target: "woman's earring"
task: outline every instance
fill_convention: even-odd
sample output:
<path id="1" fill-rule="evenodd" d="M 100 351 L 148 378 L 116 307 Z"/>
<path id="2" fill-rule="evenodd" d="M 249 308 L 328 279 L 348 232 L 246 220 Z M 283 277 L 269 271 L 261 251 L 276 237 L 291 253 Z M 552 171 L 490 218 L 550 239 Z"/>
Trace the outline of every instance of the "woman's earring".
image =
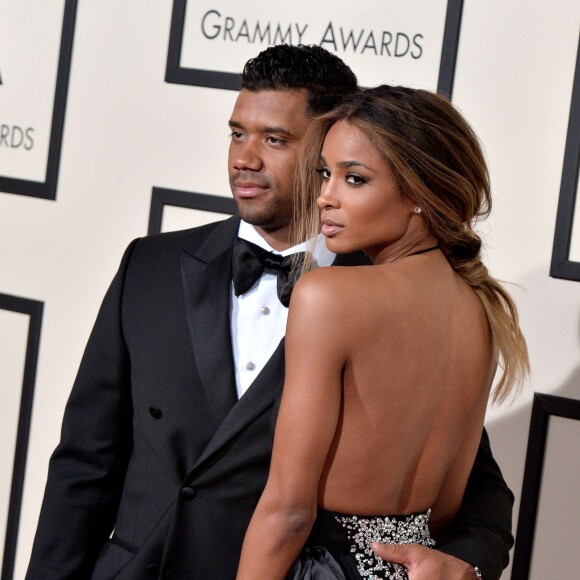
<path id="1" fill-rule="evenodd" d="M 413 210 L 414 213 L 418 215 L 420 215 L 422 212 L 421 208 L 419 206 L 415 206 Z"/>

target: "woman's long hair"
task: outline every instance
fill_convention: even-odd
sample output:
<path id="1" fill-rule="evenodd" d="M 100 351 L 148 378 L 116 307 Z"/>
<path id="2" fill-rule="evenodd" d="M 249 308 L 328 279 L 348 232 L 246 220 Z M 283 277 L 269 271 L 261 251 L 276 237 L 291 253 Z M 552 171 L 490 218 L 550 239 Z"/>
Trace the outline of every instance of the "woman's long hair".
<path id="1" fill-rule="evenodd" d="M 316 204 L 322 181 L 316 170 L 326 134 L 337 121 L 345 121 L 362 132 L 377 150 L 394 175 L 401 195 L 421 208 L 422 216 L 453 269 L 473 288 L 480 298 L 487 314 L 494 347 L 499 354 L 503 373 L 493 392 L 493 402 L 503 402 L 514 387 L 519 388 L 529 371 L 529 359 L 525 340 L 520 329 L 517 309 L 513 300 L 500 283 L 489 274 L 481 259 L 481 238 L 473 231 L 473 224 L 479 219 L 487 217 L 491 209 L 489 174 L 478 139 L 469 125 L 447 99 L 429 91 L 384 85 L 352 95 L 334 110 L 314 120 L 308 130 L 298 164 L 298 198 L 295 207 L 294 234 L 297 240 L 312 239 L 320 230 L 319 210 Z"/>

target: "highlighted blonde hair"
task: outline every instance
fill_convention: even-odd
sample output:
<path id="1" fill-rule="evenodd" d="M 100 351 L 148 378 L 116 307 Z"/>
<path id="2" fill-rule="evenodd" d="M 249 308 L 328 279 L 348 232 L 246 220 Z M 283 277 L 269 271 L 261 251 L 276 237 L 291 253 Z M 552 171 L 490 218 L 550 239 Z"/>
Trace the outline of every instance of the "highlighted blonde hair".
<path id="1" fill-rule="evenodd" d="M 294 235 L 297 240 L 312 239 L 320 230 L 319 211 L 316 203 L 322 180 L 316 171 L 326 133 L 338 121 L 345 121 L 362 132 L 379 153 L 394 175 L 401 195 L 422 209 L 422 216 L 453 269 L 471 286 L 481 299 L 488 318 L 493 344 L 499 355 L 502 374 L 491 396 L 494 402 L 502 403 L 512 391 L 517 393 L 529 371 L 529 359 L 526 343 L 520 329 L 517 309 L 513 300 L 501 283 L 490 275 L 481 258 L 481 239 L 473 229 L 473 223 L 489 215 L 491 208 L 489 175 L 479 140 L 467 122 L 446 98 L 429 91 L 383 85 L 349 97 L 333 110 L 313 121 L 308 130 L 298 164 L 298 198 L 295 206 Z"/>

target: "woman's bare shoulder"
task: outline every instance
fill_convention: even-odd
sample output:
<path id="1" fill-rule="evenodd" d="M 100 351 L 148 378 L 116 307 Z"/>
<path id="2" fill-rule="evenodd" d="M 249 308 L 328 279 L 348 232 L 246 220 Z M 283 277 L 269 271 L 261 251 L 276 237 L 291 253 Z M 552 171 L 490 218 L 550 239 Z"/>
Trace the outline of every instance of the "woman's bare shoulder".
<path id="1" fill-rule="evenodd" d="M 299 279 L 293 291 L 291 304 L 298 303 L 305 306 L 309 304 L 318 307 L 328 305 L 330 301 L 335 306 L 339 303 L 343 303 L 345 298 L 358 287 L 364 277 L 364 270 L 368 269 L 368 266 L 330 266 L 309 271 Z"/>

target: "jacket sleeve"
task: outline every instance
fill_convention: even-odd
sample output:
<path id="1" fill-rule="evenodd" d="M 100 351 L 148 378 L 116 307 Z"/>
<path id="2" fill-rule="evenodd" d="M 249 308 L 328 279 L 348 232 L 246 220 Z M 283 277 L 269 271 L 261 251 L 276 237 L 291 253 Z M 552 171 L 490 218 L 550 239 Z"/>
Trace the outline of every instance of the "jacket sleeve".
<path id="1" fill-rule="evenodd" d="M 468 483 L 460 511 L 442 536 L 438 538 L 436 548 L 478 567 L 481 571 L 485 580 L 498 580 L 509 561 L 509 551 L 514 543 L 512 532 L 512 513 L 514 497 L 508 487 L 492 454 L 488 435 L 484 429 L 480 445 Z"/>
<path id="2" fill-rule="evenodd" d="M 132 412 L 129 357 L 123 334 L 121 315 L 124 281 L 135 240 L 126 251 L 119 269 L 105 297 L 83 356 L 79 370 L 65 410 L 60 442 L 50 460 L 47 484 L 26 579 L 43 580 L 73 578 L 78 579 L 89 578 L 98 555 L 113 530 L 128 461 L 132 448 Z"/>

